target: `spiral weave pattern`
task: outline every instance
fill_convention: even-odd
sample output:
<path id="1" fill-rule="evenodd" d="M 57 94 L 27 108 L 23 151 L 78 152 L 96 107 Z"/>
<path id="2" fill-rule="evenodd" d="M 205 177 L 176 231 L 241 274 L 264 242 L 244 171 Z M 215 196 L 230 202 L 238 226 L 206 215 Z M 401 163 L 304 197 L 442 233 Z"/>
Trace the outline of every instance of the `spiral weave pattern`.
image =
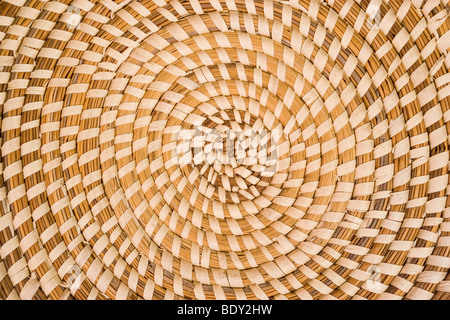
<path id="1" fill-rule="evenodd" d="M 450 299 L 450 196 L 449 174 L 450 92 L 450 8 L 447 0 L 170 0 L 0 0 L 0 96 L 1 114 L 0 215 L 0 299 Z"/>

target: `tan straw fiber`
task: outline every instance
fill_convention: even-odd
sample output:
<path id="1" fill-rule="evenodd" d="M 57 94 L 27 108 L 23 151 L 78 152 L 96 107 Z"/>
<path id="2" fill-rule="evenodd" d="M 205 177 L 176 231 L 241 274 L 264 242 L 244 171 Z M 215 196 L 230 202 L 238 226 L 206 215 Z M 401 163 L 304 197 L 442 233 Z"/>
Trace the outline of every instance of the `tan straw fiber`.
<path id="1" fill-rule="evenodd" d="M 0 0 L 0 92 L 1 118 L 0 209 L 0 299 L 450 299 L 450 193 L 449 174 L 450 92 L 450 6 L 448 0 L 89 0 Z"/>

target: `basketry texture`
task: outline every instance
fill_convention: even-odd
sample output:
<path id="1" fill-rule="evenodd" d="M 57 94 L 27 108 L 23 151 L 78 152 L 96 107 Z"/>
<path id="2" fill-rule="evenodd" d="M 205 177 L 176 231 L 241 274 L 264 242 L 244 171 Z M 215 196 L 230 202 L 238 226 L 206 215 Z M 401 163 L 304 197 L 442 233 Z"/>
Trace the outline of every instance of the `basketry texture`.
<path id="1" fill-rule="evenodd" d="M 0 103 L 2 107 L 0 185 L 0 299 L 450 299 L 450 210 L 449 189 L 450 75 L 450 24 L 448 0 L 334 0 L 322 1 L 231 0 L 0 0 Z"/>

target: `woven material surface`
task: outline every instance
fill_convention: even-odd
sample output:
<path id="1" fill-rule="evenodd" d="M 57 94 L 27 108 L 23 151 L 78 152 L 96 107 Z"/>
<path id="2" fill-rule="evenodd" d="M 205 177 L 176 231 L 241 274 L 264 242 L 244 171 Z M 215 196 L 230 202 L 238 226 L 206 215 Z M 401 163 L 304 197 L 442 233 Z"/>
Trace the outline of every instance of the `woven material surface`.
<path id="1" fill-rule="evenodd" d="M 0 221 L 0 299 L 450 299 L 450 231 L 449 168 L 450 98 L 450 24 L 448 0 L 332 0 L 324 1 L 225 0 L 57 0 L 0 0 L 0 102 L 1 108 Z"/>

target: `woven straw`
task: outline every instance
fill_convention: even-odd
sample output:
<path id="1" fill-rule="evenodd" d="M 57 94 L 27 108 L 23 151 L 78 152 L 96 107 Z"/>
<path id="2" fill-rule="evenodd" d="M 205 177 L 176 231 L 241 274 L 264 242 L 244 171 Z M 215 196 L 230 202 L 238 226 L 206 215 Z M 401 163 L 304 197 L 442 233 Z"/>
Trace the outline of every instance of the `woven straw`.
<path id="1" fill-rule="evenodd" d="M 321 1 L 233 0 L 0 0 L 0 104 L 2 108 L 0 182 L 0 299 L 450 299 L 450 188 L 449 181 L 450 83 L 450 24 L 448 0 L 335 0 Z M 228 163 L 206 151 L 221 143 L 207 137 L 216 131 L 223 135 L 238 130 L 271 134 L 270 144 L 249 135 L 241 142 L 254 147 L 233 154 Z M 193 134 L 201 124 L 201 136 Z"/>

